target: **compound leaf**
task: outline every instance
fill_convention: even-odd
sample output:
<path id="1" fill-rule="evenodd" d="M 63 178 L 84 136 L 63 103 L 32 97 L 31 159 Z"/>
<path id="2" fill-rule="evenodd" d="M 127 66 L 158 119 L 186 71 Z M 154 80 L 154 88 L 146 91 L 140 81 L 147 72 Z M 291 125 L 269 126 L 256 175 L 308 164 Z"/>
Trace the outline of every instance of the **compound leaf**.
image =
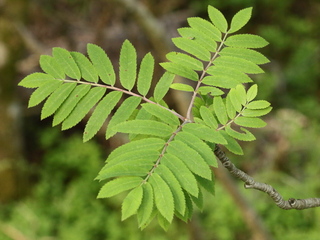
<path id="1" fill-rule="evenodd" d="M 102 48 L 94 44 L 89 43 L 87 46 L 87 51 L 91 61 L 101 79 L 105 84 L 114 85 L 116 79 L 114 69 L 112 64 L 109 58 L 105 52 Z"/>

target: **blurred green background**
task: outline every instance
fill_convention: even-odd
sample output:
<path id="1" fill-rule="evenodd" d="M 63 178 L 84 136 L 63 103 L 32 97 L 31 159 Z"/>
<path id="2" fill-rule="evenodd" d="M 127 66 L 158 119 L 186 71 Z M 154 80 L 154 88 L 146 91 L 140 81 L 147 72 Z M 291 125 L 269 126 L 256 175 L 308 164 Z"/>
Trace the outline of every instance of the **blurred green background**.
<path id="1" fill-rule="evenodd" d="M 197 210 L 191 222 L 186 224 L 176 219 L 166 233 L 154 222 L 145 231 L 138 230 L 135 218 L 120 222 L 121 196 L 105 200 L 95 198 L 102 184 L 93 180 L 102 166 L 109 152 L 124 142 L 120 136 L 107 142 L 100 135 L 86 144 L 82 143 L 82 132 L 85 122 L 70 131 L 61 132 L 59 127 L 51 128 L 51 119 L 40 121 L 40 106 L 27 110 L 27 102 L 32 91 L 17 87 L 17 83 L 26 75 L 40 70 L 38 64 L 40 54 L 51 54 L 51 48 L 56 46 L 83 52 L 88 42 L 95 43 L 103 47 L 116 65 L 120 47 L 124 39 L 129 39 L 137 49 L 140 57 L 150 50 L 158 61 L 164 61 L 164 54 L 173 48 L 168 39 L 177 35 L 176 29 L 186 25 L 186 17 L 197 16 L 207 18 L 206 9 L 209 4 L 221 10 L 229 20 L 240 9 L 253 5 L 253 17 L 242 32 L 262 35 L 271 44 L 261 51 L 272 61 L 263 67 L 267 73 L 256 77 L 260 92 L 259 97 L 270 101 L 275 109 L 264 119 L 269 123 L 266 128 L 255 131 L 258 141 L 243 144 L 245 156 L 228 155 L 238 166 L 259 181 L 271 184 L 287 199 L 291 197 L 297 198 L 320 197 L 320 138 L 319 118 L 320 114 L 320 0 L 200 0 L 54 0 L 0 0 L 0 240 L 118 240 L 163 239 L 218 240 L 277 239 L 282 240 L 319 239 L 320 227 L 320 209 L 311 209 L 302 211 L 278 209 L 265 193 L 244 189 L 240 181 L 217 176 L 216 197 L 206 196 L 205 205 L 203 212 Z M 176 109 L 183 109 L 184 100 L 182 96 L 170 94 L 168 102 Z M 257 229 L 247 216 L 248 211 L 255 213 L 261 223 L 262 229 Z M 148 29 L 150 18 L 156 20 L 158 35 L 154 36 Z M 139 19 L 139 11 L 145 9 L 150 14 Z M 155 70 L 159 75 L 163 69 L 159 68 Z M 246 202 L 245 206 L 238 204 L 242 201 Z"/>

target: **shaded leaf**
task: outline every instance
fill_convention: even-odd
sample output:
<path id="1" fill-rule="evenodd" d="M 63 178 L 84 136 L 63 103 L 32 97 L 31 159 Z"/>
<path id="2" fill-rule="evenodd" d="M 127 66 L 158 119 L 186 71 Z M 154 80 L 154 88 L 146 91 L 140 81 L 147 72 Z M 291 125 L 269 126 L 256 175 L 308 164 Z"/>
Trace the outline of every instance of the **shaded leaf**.
<path id="1" fill-rule="evenodd" d="M 201 60 L 206 61 L 210 61 L 211 56 L 210 52 L 205 49 L 204 47 L 200 46 L 194 41 L 190 39 L 186 38 L 179 37 L 177 38 L 173 38 L 172 40 L 175 46 L 184 51 L 193 55 Z"/>
<path id="2" fill-rule="evenodd" d="M 206 20 L 202 18 L 198 17 L 191 17 L 187 19 L 188 23 L 191 27 L 200 31 L 204 33 L 210 38 L 216 41 L 221 41 L 221 33 L 213 24 Z"/>
<path id="3" fill-rule="evenodd" d="M 168 91 L 172 83 L 175 76 L 174 74 L 167 72 L 165 72 L 156 85 L 154 91 L 154 98 L 156 102 L 160 102 L 164 97 Z"/>
<path id="4" fill-rule="evenodd" d="M 186 54 L 177 52 L 171 52 L 166 55 L 166 57 L 167 59 L 173 62 L 178 63 L 181 65 L 193 70 L 197 70 L 199 71 L 203 70 L 203 66 L 202 62 Z"/>
<path id="5" fill-rule="evenodd" d="M 141 228 L 147 227 L 146 226 L 151 216 L 154 204 L 153 191 L 152 187 L 151 186 L 148 182 L 146 182 L 142 185 L 143 191 L 143 196 L 141 204 L 138 210 L 137 215 L 140 229 Z"/>
<path id="6" fill-rule="evenodd" d="M 221 97 L 220 96 L 216 96 L 215 98 L 214 96 L 213 106 L 215 115 L 216 115 L 219 122 L 224 125 L 227 123 L 228 119 L 226 108 L 226 107 Z"/>
<path id="7" fill-rule="evenodd" d="M 228 134 L 227 135 L 226 131 L 220 131 L 224 138 L 226 139 L 227 143 L 228 144 L 224 145 L 229 151 L 233 153 L 238 155 L 242 155 L 244 154 L 242 149 L 238 142 L 232 137 Z"/>
<path id="8" fill-rule="evenodd" d="M 215 117 L 212 112 L 213 111 L 210 111 L 207 107 L 203 106 L 201 106 L 200 109 L 200 113 L 201 117 L 206 125 L 210 127 L 211 128 L 216 129 L 218 127 L 218 123 Z"/>

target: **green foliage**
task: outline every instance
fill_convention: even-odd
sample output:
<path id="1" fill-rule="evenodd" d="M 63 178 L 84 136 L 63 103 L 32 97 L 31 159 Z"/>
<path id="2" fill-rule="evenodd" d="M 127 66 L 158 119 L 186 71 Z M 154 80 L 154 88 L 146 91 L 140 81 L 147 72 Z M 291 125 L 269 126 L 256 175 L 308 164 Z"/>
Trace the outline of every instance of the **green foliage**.
<path id="1" fill-rule="evenodd" d="M 190 27 L 178 29 L 180 36 L 172 40 L 175 46 L 186 53 L 170 52 L 166 57 L 171 61 L 160 64 L 166 71 L 156 84 L 153 95 L 149 95 L 154 67 L 154 59 L 150 53 L 145 54 L 138 70 L 137 54 L 133 45 L 127 39 L 121 46 L 119 61 L 119 80 L 117 84 L 115 71 L 107 54 L 99 47 L 93 44 L 86 45 L 89 58 L 82 54 L 59 48 L 53 48 L 53 57 L 43 55 L 40 59 L 40 65 L 45 73 L 34 73 L 24 78 L 18 85 L 30 88 L 37 88 L 30 98 L 29 107 L 34 106 L 45 100 L 40 118 L 53 115 L 53 125 L 61 124 L 64 131 L 79 123 L 93 109 L 83 134 L 83 140 L 87 141 L 96 135 L 115 107 L 121 103 L 109 121 L 105 134 L 107 140 L 118 132 L 129 134 L 130 142 L 112 151 L 96 179 L 109 181 L 99 191 L 98 198 L 108 198 L 129 191 L 122 204 L 122 221 L 137 213 L 139 228 L 145 228 L 155 216 L 163 228 L 167 229 L 175 215 L 186 222 L 192 217 L 193 204 L 201 209 L 203 205 L 203 189 L 214 195 L 214 178 L 210 167 L 218 167 L 213 152 L 215 144 L 221 144 L 235 154 L 244 154 L 238 141 L 251 141 L 256 139 L 247 128 L 259 128 L 264 126 L 265 122 L 259 118 L 271 110 L 270 104 L 263 100 L 254 100 L 258 90 L 256 83 L 246 89 L 243 84 L 252 83 L 252 74 L 264 73 L 259 64 L 267 63 L 268 59 L 254 49 L 265 47 L 268 43 L 262 37 L 250 34 L 232 34 L 242 28 L 250 20 L 252 8 L 247 8 L 240 11 L 232 18 L 230 27 L 222 12 L 209 5 L 208 12 L 210 21 L 197 17 L 187 19 Z M 163 99 L 170 87 L 175 90 L 192 92 L 188 112 L 184 116 L 168 108 Z M 191 80 L 191 84 L 173 83 L 175 74 Z"/>

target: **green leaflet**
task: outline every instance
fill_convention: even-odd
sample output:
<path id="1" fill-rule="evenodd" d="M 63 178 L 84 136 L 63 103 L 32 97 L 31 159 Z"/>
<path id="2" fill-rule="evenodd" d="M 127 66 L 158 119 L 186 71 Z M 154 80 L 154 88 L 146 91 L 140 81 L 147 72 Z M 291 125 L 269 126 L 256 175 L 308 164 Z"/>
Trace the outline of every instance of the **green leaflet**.
<path id="1" fill-rule="evenodd" d="M 151 150 L 160 150 L 165 145 L 165 141 L 159 138 L 145 138 L 143 139 L 142 139 L 130 142 L 123 145 L 122 145 L 111 152 L 108 157 L 106 161 L 109 162 L 118 157 L 128 152 L 146 149 Z"/>
<path id="2" fill-rule="evenodd" d="M 219 131 L 217 131 L 203 125 L 194 123 L 189 123 L 183 126 L 183 131 L 189 132 L 189 133 L 193 134 L 199 138 L 206 141 L 219 144 L 227 144 L 226 140 L 224 138 Z"/>
<path id="3" fill-rule="evenodd" d="M 242 155 L 244 154 L 242 149 L 238 142 L 232 137 L 228 134 L 227 135 L 226 131 L 220 131 L 224 138 L 226 139 L 227 143 L 228 144 L 224 145 L 229 151 L 233 153 L 238 155 Z"/>
<path id="4" fill-rule="evenodd" d="M 185 164 L 184 162 L 174 155 L 170 154 L 171 153 L 166 153 L 161 160 L 161 164 L 162 164 L 168 167 L 172 172 L 176 178 L 179 182 L 182 188 L 186 190 L 189 193 L 194 196 L 198 196 L 199 189 L 195 177 L 190 170 Z"/>
<path id="5" fill-rule="evenodd" d="M 63 69 L 57 61 L 56 58 L 51 57 L 53 56 L 45 55 L 41 55 L 40 57 L 40 61 L 39 61 L 41 69 L 45 72 L 57 79 L 63 79 L 65 78 L 65 74 Z"/>
<path id="6" fill-rule="evenodd" d="M 258 118 L 250 117 L 239 117 L 234 120 L 234 121 L 237 125 L 245 127 L 256 128 L 261 128 L 266 126 L 266 122 Z"/>
<path id="7" fill-rule="evenodd" d="M 106 131 L 106 139 L 108 139 L 113 136 L 117 132 L 114 127 L 118 124 L 125 121 L 130 117 L 133 112 L 137 107 L 140 104 L 141 100 L 140 98 L 133 96 L 128 98 L 127 98 L 117 110 L 111 119 L 108 125 L 108 127 Z"/>
<path id="8" fill-rule="evenodd" d="M 237 113 L 232 103 L 230 94 L 229 93 L 226 97 L 226 108 L 227 114 L 229 118 L 230 119 L 234 119 L 236 117 L 236 113 Z M 241 109 L 241 104 L 240 106 L 240 111 Z"/>
<path id="9" fill-rule="evenodd" d="M 249 109 L 262 109 L 266 108 L 270 106 L 270 103 L 268 101 L 262 100 L 255 100 L 257 101 L 253 101 L 249 103 L 246 107 Z"/>
<path id="10" fill-rule="evenodd" d="M 105 184 L 100 190 L 98 194 L 97 198 L 108 198 L 116 195 L 120 193 L 131 189 L 137 187 L 142 183 L 143 179 L 139 177 L 122 177 L 110 181 Z"/>
<path id="11" fill-rule="evenodd" d="M 179 212 L 179 213 L 184 214 L 186 206 L 184 194 L 181 188 L 181 186 L 176 178 L 169 168 L 162 164 L 160 166 L 156 168 L 155 173 L 159 174 L 168 185 L 171 191 L 173 196 L 175 209 Z"/>
<path id="12" fill-rule="evenodd" d="M 190 196 L 192 200 L 198 208 L 202 211 L 203 209 L 203 194 L 201 189 L 199 189 L 199 193 L 198 197 Z"/>
<path id="13" fill-rule="evenodd" d="M 78 80 L 80 80 L 81 76 L 81 73 L 75 61 L 69 51 L 65 49 L 58 47 L 54 47 L 52 51 L 53 56 L 60 65 L 62 68 L 65 74 L 71 78 Z"/>
<path id="14" fill-rule="evenodd" d="M 221 41 L 221 33 L 213 24 L 206 20 L 199 17 L 191 17 L 187 19 L 188 23 L 191 27 L 200 31 L 206 34 L 209 38 L 214 40 L 215 41 Z"/>
<path id="15" fill-rule="evenodd" d="M 158 210 L 165 219 L 169 222 L 173 221 L 174 209 L 174 202 L 172 193 L 168 185 L 157 173 L 153 173 L 151 177 L 150 178 L 149 182 L 153 188 L 155 204 Z"/>
<path id="16" fill-rule="evenodd" d="M 215 87 L 203 86 L 202 86 L 198 88 L 198 92 L 202 95 L 210 94 L 212 96 L 219 96 L 224 94 L 225 93 L 221 90 Z"/>
<path id="17" fill-rule="evenodd" d="M 165 72 L 156 85 L 154 91 L 154 98 L 157 103 L 158 103 L 161 101 L 168 91 L 172 83 L 175 76 L 174 74 L 167 72 Z"/>
<path id="18" fill-rule="evenodd" d="M 115 91 L 106 95 L 99 103 L 92 114 L 87 123 L 83 134 L 83 141 L 85 142 L 91 139 L 98 131 L 102 126 L 108 116 L 119 101 L 123 93 L 119 92 L 115 92 Z"/>
<path id="19" fill-rule="evenodd" d="M 43 119 L 55 113 L 56 111 L 61 105 L 73 90 L 76 86 L 76 83 L 64 83 L 49 96 L 42 109 L 41 114 L 41 119 Z"/>
<path id="20" fill-rule="evenodd" d="M 239 100 L 237 92 L 235 88 L 234 88 L 232 89 L 231 89 L 228 95 L 228 97 L 229 97 L 232 104 L 234 108 L 237 112 L 241 112 L 242 110 L 242 105 L 240 100 Z"/>
<path id="21" fill-rule="evenodd" d="M 241 58 L 259 65 L 262 64 L 268 63 L 269 61 L 264 55 L 254 50 L 245 48 L 226 47 L 220 51 L 220 55 L 223 56 L 231 56 Z"/>
<path id="22" fill-rule="evenodd" d="M 225 40 L 225 45 L 230 47 L 249 48 L 260 48 L 264 47 L 268 45 L 268 43 L 266 40 L 261 37 L 257 35 L 247 34 L 236 34 L 238 35 L 233 35 L 227 38 L 226 42 Z"/>
<path id="23" fill-rule="evenodd" d="M 168 125 L 176 126 L 180 125 L 180 122 L 178 117 L 170 112 L 163 108 L 158 105 L 149 103 L 144 103 L 146 104 L 142 104 L 142 108 L 144 109 L 149 113 L 156 117 L 165 123 L 170 124 Z"/>
<path id="24" fill-rule="evenodd" d="M 169 72 L 183 77 L 191 80 L 198 81 L 198 74 L 194 71 L 193 70 L 186 67 L 178 63 L 172 62 L 163 62 L 165 63 L 160 63 L 161 66 Z"/>
<path id="25" fill-rule="evenodd" d="M 92 64 L 87 57 L 85 57 L 82 53 L 76 52 L 70 52 L 71 55 L 78 66 L 79 69 L 81 73 L 82 78 L 86 80 L 87 81 L 97 83 L 99 79 L 98 74 L 96 70 Z"/>
<path id="26" fill-rule="evenodd" d="M 48 81 L 35 90 L 32 94 L 29 100 L 28 107 L 33 107 L 37 105 L 47 98 L 48 96 L 62 85 L 63 82 L 61 81 Z"/>
<path id="27" fill-rule="evenodd" d="M 253 74 L 263 73 L 264 71 L 257 65 L 252 62 L 245 59 L 232 56 L 220 56 L 222 57 L 218 57 L 214 62 L 215 65 L 218 66 L 230 66 L 228 67 L 233 68 L 236 70 L 244 72 L 244 73 Z"/>
<path id="28" fill-rule="evenodd" d="M 118 124 L 114 127 L 114 131 L 118 132 L 136 134 L 144 134 L 154 136 L 163 137 L 167 137 L 171 135 L 174 131 L 174 128 L 173 128 L 168 125 L 164 123 L 152 120 L 130 120 Z"/>
<path id="29" fill-rule="evenodd" d="M 65 130 L 70 128 L 74 126 L 80 122 L 94 105 L 100 100 L 106 91 L 106 88 L 95 87 L 89 90 L 89 91 L 78 103 L 67 118 L 63 121 L 62 126 L 62 130 Z"/>
<path id="30" fill-rule="evenodd" d="M 250 102 L 251 101 L 257 96 L 258 88 L 257 84 L 252 85 L 248 90 L 247 93 L 247 102 Z"/>
<path id="31" fill-rule="evenodd" d="M 245 109 L 242 113 L 243 116 L 250 117 L 258 117 L 263 116 L 270 112 L 272 109 L 272 107 L 266 107 L 268 108 L 260 109 Z"/>
<path id="32" fill-rule="evenodd" d="M 211 85 L 211 86 L 223 88 L 228 89 L 233 88 L 239 84 L 239 83 L 236 79 L 228 77 L 227 75 L 214 75 L 212 76 L 206 76 L 203 80 L 202 82 L 205 84 Z"/>
<path id="33" fill-rule="evenodd" d="M 200 113 L 201 117 L 206 125 L 211 128 L 216 129 L 218 127 L 218 123 L 215 117 L 212 112 L 213 111 L 210 111 L 207 107 L 203 106 L 201 106 L 200 109 Z"/>
<path id="34" fill-rule="evenodd" d="M 182 215 L 177 212 L 176 211 L 176 216 L 178 217 L 185 222 L 189 222 L 187 221 L 190 220 L 192 216 L 193 212 L 193 204 L 191 198 L 191 196 L 187 193 L 184 191 L 186 202 L 186 210 L 184 214 Z"/>
<path id="35" fill-rule="evenodd" d="M 245 133 L 241 133 L 234 130 L 229 126 L 231 125 L 227 125 L 225 128 L 225 131 L 232 137 L 239 140 L 244 141 L 251 141 L 255 140 L 255 138 L 253 134 L 248 131 L 248 130 L 244 128 L 239 128 Z"/>
<path id="36" fill-rule="evenodd" d="M 170 225 L 170 222 L 164 217 L 159 213 L 157 215 L 157 219 L 160 226 L 164 231 L 167 231 Z"/>
<path id="37" fill-rule="evenodd" d="M 173 38 L 172 40 L 175 46 L 184 51 L 192 55 L 193 55 L 199 59 L 205 61 L 210 61 L 211 56 L 210 52 L 203 47 L 198 45 L 196 42 L 190 39 L 186 38 L 179 37 L 177 38 Z"/>
<path id="38" fill-rule="evenodd" d="M 229 66 L 224 66 L 222 65 L 218 66 L 210 66 L 207 72 L 212 75 L 215 76 L 224 77 L 224 79 L 229 79 L 233 80 L 236 84 L 252 82 L 252 81 L 249 76 L 245 74 L 242 70 L 238 70 Z"/>
<path id="39" fill-rule="evenodd" d="M 151 86 L 151 84 L 154 68 L 154 60 L 153 56 L 149 53 L 145 55 L 141 62 L 140 68 L 138 76 L 137 85 L 137 89 L 138 91 L 141 95 L 146 96 Z"/>
<path id="40" fill-rule="evenodd" d="M 27 76 L 23 79 L 20 81 L 18 85 L 27 88 L 36 88 L 40 87 L 45 84 L 52 82 L 54 85 L 57 81 L 58 82 L 55 78 L 50 75 L 44 73 L 40 73 L 36 72 L 37 73 L 33 73 Z"/>
<path id="41" fill-rule="evenodd" d="M 210 193 L 210 194 L 215 195 L 215 183 L 213 173 L 212 176 L 212 180 L 209 180 L 196 175 L 195 176 L 200 186 Z"/>
<path id="42" fill-rule="evenodd" d="M 61 123 L 71 112 L 82 98 L 87 94 L 90 89 L 90 86 L 88 85 L 78 85 L 71 93 L 61 106 L 59 108 L 56 112 L 53 119 L 53 124 L 51 125 L 55 126 Z"/>
<path id="43" fill-rule="evenodd" d="M 142 185 L 143 191 L 143 197 L 139 208 L 137 212 L 137 216 L 140 229 L 141 228 L 145 228 L 151 216 L 153 209 L 154 206 L 153 189 L 150 184 L 150 183 L 147 182 Z"/>
<path id="44" fill-rule="evenodd" d="M 183 91 L 190 92 L 194 92 L 193 86 L 192 88 L 190 85 L 189 85 L 182 83 L 172 83 L 170 87 L 172 89 Z"/>
<path id="45" fill-rule="evenodd" d="M 128 156 L 127 161 L 123 161 L 113 164 L 109 167 L 109 163 L 100 171 L 98 176 L 97 179 L 102 180 L 109 178 L 115 177 L 128 176 L 146 176 L 152 167 L 153 165 L 154 159 L 146 159 L 142 157 L 138 160 L 134 159 L 130 159 L 130 156 L 135 153 L 131 153 L 133 154 L 128 154 Z"/>
<path id="46" fill-rule="evenodd" d="M 186 54 L 177 52 L 171 52 L 166 55 L 166 58 L 172 62 L 178 63 L 182 66 L 186 67 L 186 68 L 199 71 L 203 70 L 203 63 L 200 61 Z"/>
<path id="47" fill-rule="evenodd" d="M 115 83 L 116 78 L 113 66 L 109 58 L 106 54 L 104 50 L 100 47 L 94 44 L 88 44 L 87 47 L 87 51 L 91 61 L 102 81 L 106 84 L 113 86 Z"/>
<path id="48" fill-rule="evenodd" d="M 170 142 L 166 152 L 170 153 L 176 156 L 185 163 L 186 166 L 193 172 L 198 175 L 208 179 L 210 180 L 211 178 L 211 171 L 208 165 L 198 152 L 188 146 L 188 145 L 181 141 L 173 140 L 175 141 Z"/>
<path id="49" fill-rule="evenodd" d="M 225 125 L 228 121 L 228 119 L 226 107 L 221 97 L 222 96 L 216 96 L 218 97 L 214 97 L 213 106 L 214 112 L 217 117 L 218 121 L 223 125 Z"/>
<path id="50" fill-rule="evenodd" d="M 236 98 L 237 98 L 239 103 L 244 106 L 245 106 L 247 102 L 247 98 L 246 93 L 244 86 L 239 84 L 239 85 L 236 86 L 235 90 Z"/>
<path id="51" fill-rule="evenodd" d="M 122 206 L 122 214 L 121 219 L 122 221 L 135 214 L 139 208 L 141 204 L 143 195 L 143 189 L 141 185 L 140 186 L 130 191 L 126 197 L 123 201 Z"/>
<path id="52" fill-rule="evenodd" d="M 227 31 L 228 25 L 227 21 L 222 13 L 217 9 L 211 6 L 208 6 L 208 11 L 209 17 L 211 21 L 221 32 L 226 33 Z"/>
<path id="53" fill-rule="evenodd" d="M 228 31 L 228 33 L 233 33 L 239 30 L 244 26 L 247 24 L 251 17 L 252 11 L 252 7 L 248 8 L 243 9 L 236 13 L 232 19 L 230 28 Z"/>
<path id="54" fill-rule="evenodd" d="M 180 141 L 188 145 L 189 147 L 198 152 L 198 153 L 205 161 L 209 166 L 217 167 L 217 161 L 215 156 L 211 148 L 203 141 L 197 137 L 187 132 L 183 132 L 185 131 L 177 133 L 175 139 Z"/>
<path id="55" fill-rule="evenodd" d="M 216 52 L 217 47 L 217 43 L 214 39 L 210 38 L 207 34 L 197 29 L 193 28 L 184 27 L 178 29 L 179 34 L 184 38 L 192 40 L 193 42 L 199 46 L 203 47 L 210 52 Z"/>
<path id="56" fill-rule="evenodd" d="M 128 90 L 131 91 L 135 83 L 136 78 L 137 64 L 137 54 L 135 49 L 133 45 L 127 40 L 125 40 L 121 48 L 120 54 L 119 65 L 119 71 L 120 81 L 123 87 Z"/>

